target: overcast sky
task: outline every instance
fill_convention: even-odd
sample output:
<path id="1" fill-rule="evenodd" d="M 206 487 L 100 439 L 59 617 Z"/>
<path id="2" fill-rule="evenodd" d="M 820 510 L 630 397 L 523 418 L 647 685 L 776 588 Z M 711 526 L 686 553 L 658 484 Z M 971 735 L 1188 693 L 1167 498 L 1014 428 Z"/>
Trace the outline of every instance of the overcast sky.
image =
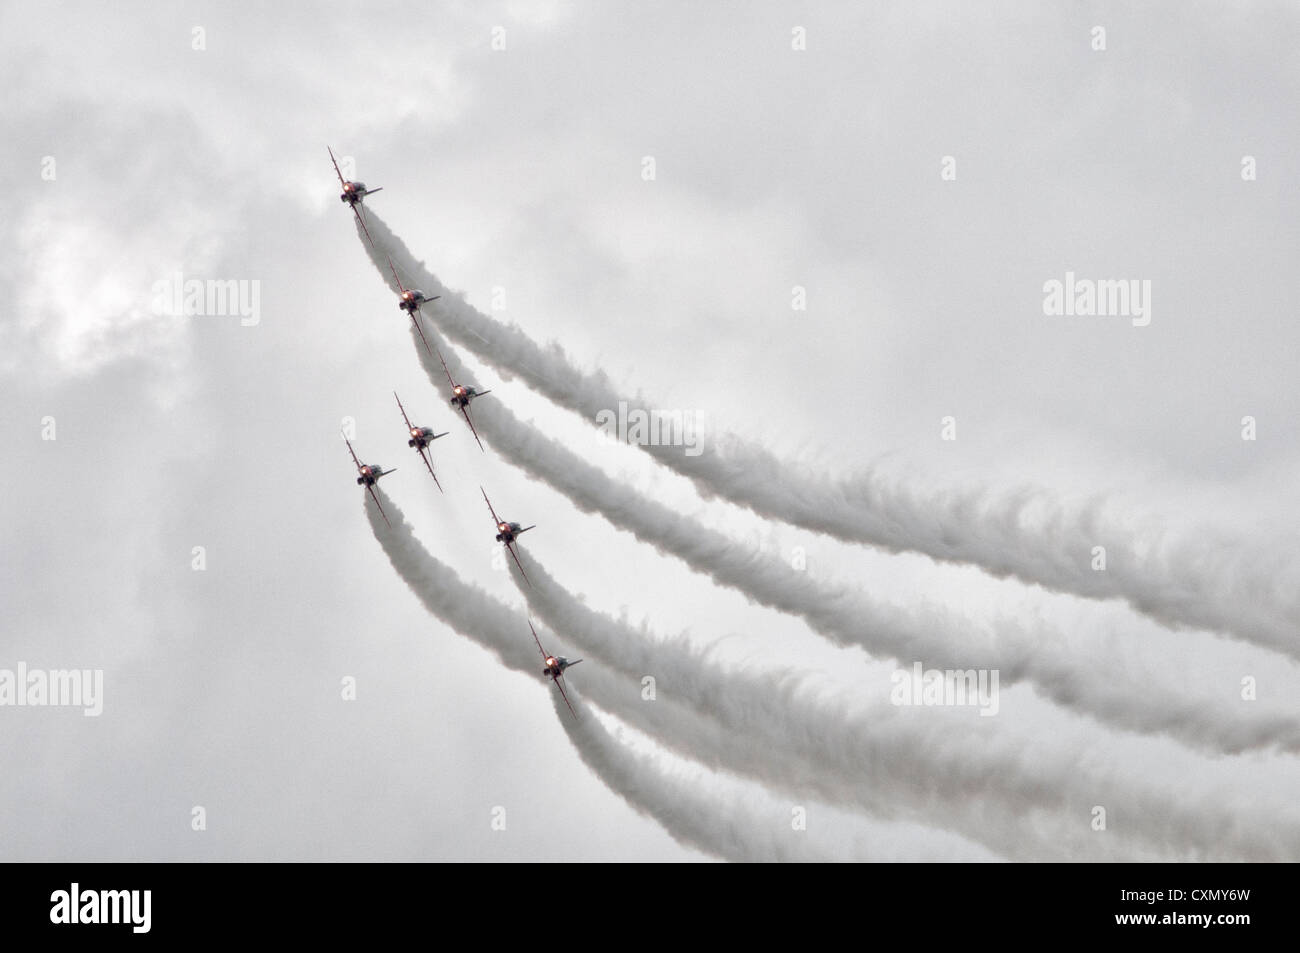
<path id="1" fill-rule="evenodd" d="M 724 665 L 816 672 L 850 695 L 879 696 L 897 662 L 831 646 L 801 620 L 754 605 L 588 513 L 475 441 L 419 366 L 402 316 L 341 203 L 326 145 L 377 194 L 367 205 L 456 296 L 662 408 L 688 410 L 814 470 L 845 475 L 882 460 L 923 487 L 1044 487 L 1067 503 L 1101 492 L 1133 520 L 1243 540 L 1294 573 L 1300 433 L 1296 283 L 1300 14 L 1294 4 L 640 3 L 131 4 L 12 3 L 0 7 L 1 163 L 6 183 L 0 286 L 0 437 L 11 458 L 0 551 L 0 669 L 103 669 L 103 715 L 33 705 L 0 707 L 0 857 L 27 860 L 223 859 L 706 860 L 617 795 L 581 760 L 557 719 L 546 679 L 516 674 L 425 611 L 372 535 L 339 428 L 353 423 L 361 459 L 400 468 L 383 482 L 429 551 L 518 612 L 520 654 L 536 662 L 523 598 L 499 563 L 480 484 L 505 518 L 539 524 L 522 546 L 588 606 L 716 649 Z M 1194 697 L 1295 718 L 1300 669 L 1288 656 L 1211 632 L 1167 629 L 1118 602 L 1092 602 L 953 565 L 836 542 L 719 501 L 463 352 L 485 397 L 475 416 L 503 406 L 648 496 L 783 561 L 802 547 L 809 576 L 903 606 L 942 605 L 973 620 L 1044 618 L 1065 633 L 1081 668 L 1145 673 Z M 1005 690 L 995 729 L 1025 746 L 1177 793 L 1216 784 L 1224 803 L 1289 804 L 1300 782 L 1294 756 L 1265 751 L 1217 757 L 1062 711 L 1022 686 Z M 718 772 L 707 781 L 759 804 L 788 829 L 791 804 L 807 807 L 809 837 L 858 837 L 882 857 L 982 860 L 1013 854 L 934 822 L 895 821 Z M 1044 284 L 1081 278 L 1149 282 L 1148 318 L 1045 314 Z M 160 315 L 154 287 L 175 277 L 258 283 L 256 315 Z M 433 448 L 443 495 L 406 445 L 394 389 L 415 421 L 450 433 Z M 640 737 L 628 750 L 671 768 L 677 756 Z M 1258 679 L 1258 702 L 1239 701 L 1242 678 Z M 556 632 L 549 651 L 581 655 Z"/>

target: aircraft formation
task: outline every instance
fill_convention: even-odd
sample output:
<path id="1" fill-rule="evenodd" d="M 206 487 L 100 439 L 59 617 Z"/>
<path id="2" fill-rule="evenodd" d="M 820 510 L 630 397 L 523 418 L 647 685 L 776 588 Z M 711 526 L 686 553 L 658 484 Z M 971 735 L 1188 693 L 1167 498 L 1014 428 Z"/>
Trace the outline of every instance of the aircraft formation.
<path id="1" fill-rule="evenodd" d="M 399 290 L 399 308 L 408 314 L 430 356 L 438 356 L 449 385 L 449 405 L 461 412 L 481 451 L 485 451 L 470 414 L 470 404 L 491 392 L 454 380 L 442 353 L 431 346 L 420 323 L 421 308 L 439 299 L 440 295 L 429 296 L 423 290 L 406 288 L 389 256 L 388 263 Z M 417 451 L 439 491 L 444 492 L 432 462 L 432 442 L 446 436 L 448 432 L 437 433 L 434 428 L 413 424 L 398 395 L 393 392 L 408 435 L 407 446 Z M 345 180 L 331 149 L 326 147 L 341 187 L 340 201 L 349 206 L 371 246 L 375 246 L 366 224 L 364 202 L 367 197 L 382 191 L 382 187 L 370 189 L 363 182 Z M 502 544 L 516 563 L 524 580 L 531 586 L 514 546 L 519 535 L 537 527 L 500 519 L 485 490 L 479 486 L 496 529 L 496 541 Z M 374 489 L 379 479 L 394 472 L 396 468 L 386 469 L 380 464 L 362 462 L 345 434 L 344 439 L 357 471 L 356 483 L 368 492 L 388 527 L 392 526 Z M 530 618 L 528 624 L 544 662 L 542 673 L 556 685 L 572 715 L 578 717 L 564 689 L 563 677 L 566 669 L 581 661 L 546 653 Z"/>

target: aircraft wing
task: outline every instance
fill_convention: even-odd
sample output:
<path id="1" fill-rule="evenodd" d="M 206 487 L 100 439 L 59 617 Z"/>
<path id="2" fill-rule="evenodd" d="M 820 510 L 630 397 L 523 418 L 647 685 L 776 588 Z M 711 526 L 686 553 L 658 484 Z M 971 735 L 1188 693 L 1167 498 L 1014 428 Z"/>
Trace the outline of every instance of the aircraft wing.
<path id="1" fill-rule="evenodd" d="M 531 582 L 526 575 L 526 573 L 513 548 L 513 544 L 507 542 L 506 546 L 520 570 L 521 574 L 531 588 Z"/>
<path id="2" fill-rule="evenodd" d="M 497 524 L 501 522 L 496 515 L 491 503 L 484 489 L 480 487 L 481 492 L 488 506 L 493 519 L 494 524 Z"/>
<path id="3" fill-rule="evenodd" d="M 362 208 L 359 202 L 357 205 L 353 205 L 352 208 L 365 234 L 367 239 L 373 247 L 374 244 L 373 239 L 369 234 L 368 229 L 366 225 Z"/>
<path id="4" fill-rule="evenodd" d="M 401 412 L 409 432 L 413 428 L 409 419 L 405 412 L 399 396 L 394 391 L 394 395 L 398 403 L 400 412 Z"/>
<path id="5" fill-rule="evenodd" d="M 378 498 L 373 485 L 368 485 L 367 488 L 371 496 L 384 519 L 386 524 L 391 528 L 391 524 Z"/>
<path id="6" fill-rule="evenodd" d="M 562 677 L 556 677 L 554 681 L 562 696 L 571 713 L 577 718 L 577 714 L 568 698 L 563 686 Z"/>
<path id="7" fill-rule="evenodd" d="M 342 187 L 346 185 L 346 181 L 342 176 L 331 148 L 327 146 L 331 159 L 333 165 Z"/>
<path id="8" fill-rule="evenodd" d="M 438 355 L 439 359 L 442 364 L 450 385 L 454 388 L 455 387 L 455 383 L 450 374 L 450 372 L 444 359 L 439 350 Z"/>
<path id="9" fill-rule="evenodd" d="M 419 452 L 436 484 L 441 492 L 444 492 L 432 467 L 429 459 L 424 449 L 422 447 Z"/>
<path id="10" fill-rule="evenodd" d="M 391 259 L 391 256 L 386 256 L 389 264 L 390 264 L 390 269 L 398 286 L 400 293 L 404 294 L 406 290 L 397 274 L 395 267 Z"/>
<path id="11" fill-rule="evenodd" d="M 362 466 L 346 437 L 344 438 L 355 465 L 359 473 L 362 471 Z"/>
<path id="12" fill-rule="evenodd" d="M 530 618 L 529 620 L 530 630 L 531 630 L 536 643 L 541 653 L 544 660 L 547 658 L 545 651 L 541 645 L 540 640 Z"/>
<path id="13" fill-rule="evenodd" d="M 462 412 L 476 439 L 481 450 L 485 452 L 485 450 L 471 420 L 466 407 L 462 407 Z"/>
<path id="14" fill-rule="evenodd" d="M 426 349 L 432 357 L 433 351 L 424 335 L 418 319 L 419 310 L 418 308 L 411 312 L 411 317 L 416 329 L 425 345 Z"/>

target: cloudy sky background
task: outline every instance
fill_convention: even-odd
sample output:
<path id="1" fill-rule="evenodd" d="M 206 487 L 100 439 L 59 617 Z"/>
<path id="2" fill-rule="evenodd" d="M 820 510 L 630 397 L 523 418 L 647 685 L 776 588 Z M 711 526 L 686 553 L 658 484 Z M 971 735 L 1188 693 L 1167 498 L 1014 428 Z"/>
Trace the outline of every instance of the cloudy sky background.
<path id="1" fill-rule="evenodd" d="M 730 662 L 813 669 L 866 696 L 886 692 L 893 665 L 827 646 L 802 624 L 719 589 L 479 449 L 418 366 L 401 316 L 338 201 L 327 144 L 379 193 L 369 205 L 442 280 L 474 305 L 667 408 L 690 409 L 814 468 L 845 473 L 885 458 L 927 487 L 1046 485 L 1068 502 L 1102 491 L 1139 518 L 1255 539 L 1262 550 L 1295 553 L 1297 440 L 1296 194 L 1300 16 L 1293 5 L 991 4 L 390 4 L 374 7 L 12 4 L 0 9 L 7 253 L 0 262 L 0 433 L 12 459 L 0 562 L 0 667 L 104 668 L 105 713 L 3 708 L 0 855 L 10 859 L 700 859 L 607 790 L 569 746 L 543 681 L 514 675 L 427 614 L 391 569 L 369 529 L 338 427 L 352 417 L 361 458 L 401 468 L 384 482 L 430 550 L 519 611 L 519 652 L 535 656 L 521 599 L 495 555 L 480 482 L 505 518 L 540 524 L 523 545 L 590 606 L 711 644 Z M 1293 714 L 1300 673 L 1285 657 L 1201 632 L 1169 632 L 1120 605 L 1090 603 L 913 556 L 887 556 L 765 521 L 716 500 L 466 357 L 493 399 L 652 496 L 783 558 L 804 546 L 809 572 L 905 605 L 925 599 L 972 615 L 1039 613 L 1069 633 L 1083 664 L 1144 672 L 1221 702 L 1257 676 L 1262 705 Z M 1005 691 L 997 727 L 1045 750 L 1180 790 L 1209 783 L 1262 802 L 1288 803 L 1300 778 L 1292 758 L 1268 753 L 1209 759 L 1164 739 L 1125 735 L 1051 707 L 1023 686 Z M 809 801 L 809 836 L 862 835 L 881 856 L 981 859 L 995 853 L 936 826 L 883 823 Z M 1042 284 L 1066 274 L 1152 281 L 1152 320 L 1043 316 Z M 260 281 L 261 322 L 154 314 L 151 288 L 178 271 L 189 277 Z M 394 388 L 415 420 L 452 433 L 434 447 L 443 496 L 405 445 Z M 725 777 L 710 780 L 769 800 L 775 824 L 789 823 L 791 796 Z M 358 701 L 339 700 L 342 676 L 357 677 Z M 191 806 L 207 808 L 208 830 L 190 831 Z M 1258 181 L 1241 181 L 1242 156 L 1257 157 Z M 940 441 L 943 416 L 957 417 L 958 440 Z M 1259 439 L 1241 440 L 1242 416 L 1257 418 Z M 192 546 L 206 547 L 207 571 L 191 571 Z M 792 287 L 807 289 L 807 311 L 791 310 Z M 940 180 L 945 155 L 956 157 L 957 181 Z M 793 27 L 806 28 L 807 50 L 791 50 Z M 494 807 L 506 807 L 507 830 L 490 828 Z M 45 416 L 57 420 L 57 440 L 40 439 Z"/>

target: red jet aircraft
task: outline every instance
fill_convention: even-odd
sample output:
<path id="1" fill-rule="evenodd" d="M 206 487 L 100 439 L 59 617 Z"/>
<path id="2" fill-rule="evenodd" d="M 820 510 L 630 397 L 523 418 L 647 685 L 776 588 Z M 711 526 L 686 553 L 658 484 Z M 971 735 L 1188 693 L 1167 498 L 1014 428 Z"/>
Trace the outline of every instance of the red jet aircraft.
<path id="1" fill-rule="evenodd" d="M 432 428 L 424 427 L 418 427 L 412 424 L 405 412 L 399 397 L 393 392 L 407 427 L 409 435 L 408 446 L 416 449 L 425 463 L 441 493 L 442 488 L 435 474 L 426 451 L 432 441 L 448 433 L 435 433 Z"/>
<path id="2" fill-rule="evenodd" d="M 483 446 L 468 412 L 468 408 L 472 400 L 490 393 L 490 390 L 479 392 L 472 386 L 457 384 L 453 379 L 445 361 L 439 352 L 438 356 L 451 386 L 451 393 L 450 404 L 461 410 L 482 451 Z"/>
<path id="3" fill-rule="evenodd" d="M 480 487 L 497 529 L 496 540 L 504 544 L 519 567 L 524 579 L 531 584 L 513 548 L 513 544 L 517 536 L 535 527 L 535 524 L 528 527 L 522 527 L 516 522 L 507 522 L 499 519 L 484 490 Z"/>
<path id="4" fill-rule="evenodd" d="M 535 629 L 529 619 L 529 625 L 536 643 L 543 656 L 545 667 L 543 671 L 543 675 L 551 678 L 557 687 L 574 717 L 577 717 L 576 712 L 568 699 L 561 680 L 566 669 L 579 663 L 582 659 L 570 661 L 566 657 L 549 655 L 542 647 Z"/>
<path id="5" fill-rule="evenodd" d="M 345 435 L 345 442 L 357 468 L 359 475 L 356 480 L 357 484 L 365 486 L 375 502 L 387 525 L 391 525 L 375 492 L 374 487 L 380 477 L 395 471 L 396 468 L 385 470 L 379 465 L 373 465 L 363 464 L 357 457 Z"/>
<path id="6" fill-rule="evenodd" d="M 327 147 L 335 170 L 343 190 L 339 199 L 350 206 L 357 218 L 368 240 L 374 245 L 365 222 L 362 202 L 368 196 L 382 191 L 382 187 L 368 190 L 364 183 L 345 180 L 342 175 L 331 148 Z"/>

